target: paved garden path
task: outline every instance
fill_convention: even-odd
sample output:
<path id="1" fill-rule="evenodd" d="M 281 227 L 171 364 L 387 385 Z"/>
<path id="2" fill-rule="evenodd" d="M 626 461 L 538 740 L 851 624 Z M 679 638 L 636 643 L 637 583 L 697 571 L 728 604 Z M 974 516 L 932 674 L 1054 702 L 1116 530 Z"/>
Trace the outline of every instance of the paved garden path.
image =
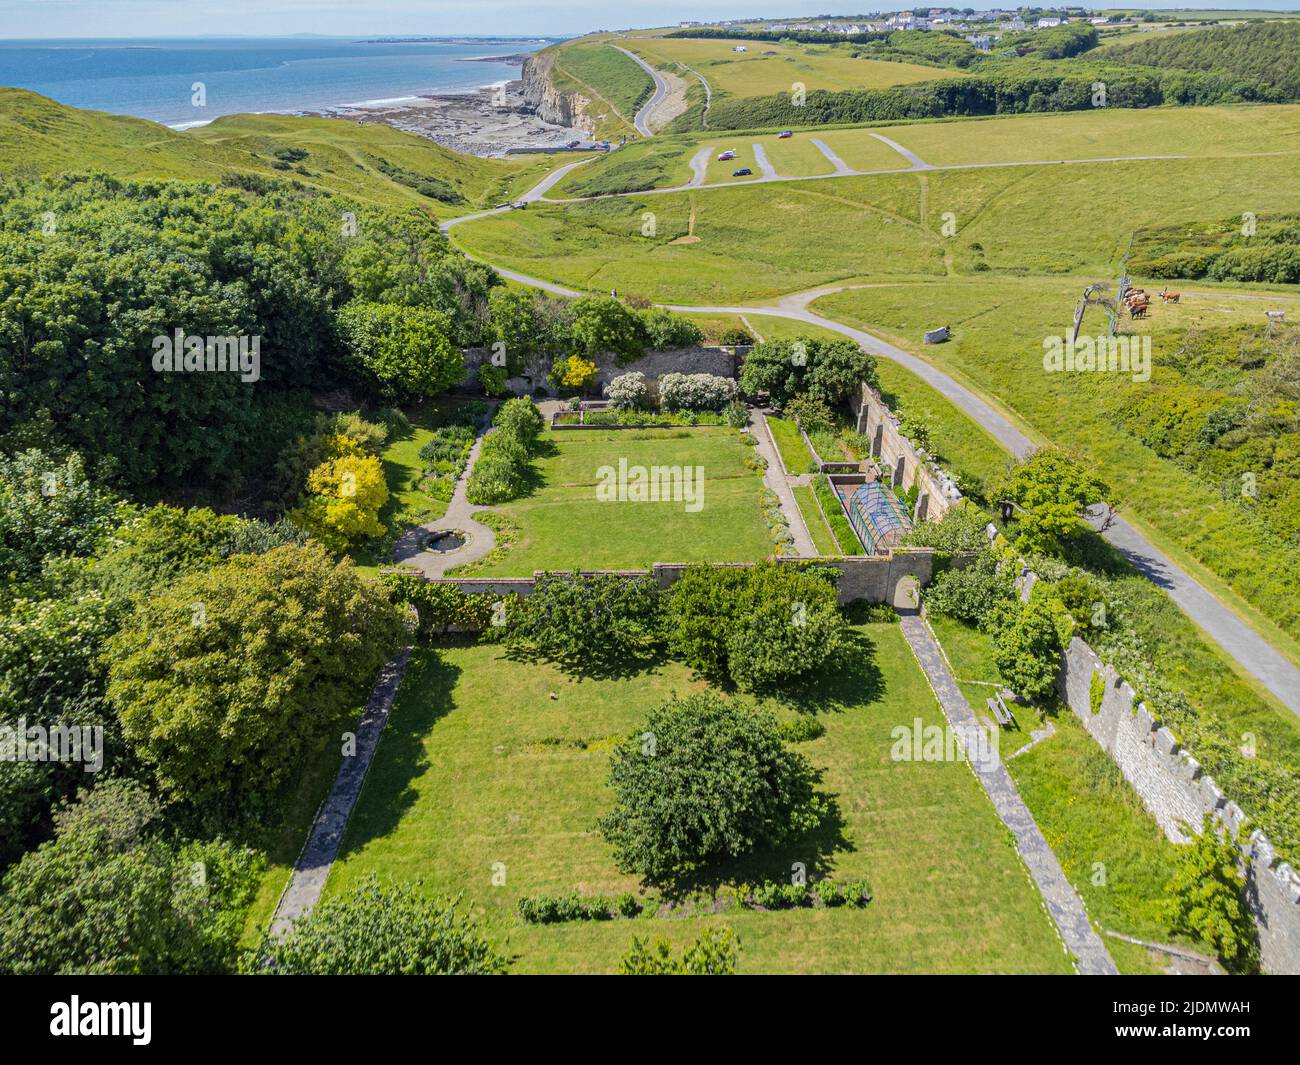
<path id="1" fill-rule="evenodd" d="M 317 814 L 289 882 L 278 903 L 271 925 L 272 934 L 278 935 L 287 930 L 292 921 L 310 911 L 319 900 L 333 862 L 337 858 L 342 839 L 391 710 L 392 705 L 408 664 L 411 648 L 407 647 L 382 668 L 355 733 L 355 753 L 344 757 L 334 784 Z"/>
<path id="2" fill-rule="evenodd" d="M 1001 819 L 1015 836 L 1017 849 L 1034 880 L 1068 950 L 1075 957 L 1078 970 L 1082 975 L 1118 975 L 1118 970 L 1089 919 L 1082 900 L 1071 885 L 1001 760 L 994 758 L 982 761 L 972 758 L 968 761 Z M 902 616 L 902 631 L 933 689 L 950 724 L 961 735 L 978 726 L 977 718 L 959 689 L 926 622 L 916 612 Z"/>
<path id="3" fill-rule="evenodd" d="M 443 517 L 407 531 L 396 541 L 393 560 L 403 566 L 419 570 L 425 577 L 441 577 L 452 567 L 475 561 L 483 557 L 496 546 L 495 531 L 474 519 L 473 514 L 494 508 L 469 504 L 467 497 L 467 486 L 470 474 L 479 455 L 487 429 L 482 426 L 469 454 L 464 471 L 455 486 L 452 498 Z M 426 547 L 433 533 L 454 530 L 466 534 L 466 542 L 462 547 L 447 551 L 430 550 Z"/>
<path id="4" fill-rule="evenodd" d="M 799 557 L 816 557 L 819 553 L 814 544 L 791 487 L 792 479 L 785 471 L 778 451 L 774 443 L 765 413 L 757 408 L 751 409 L 749 430 L 758 442 L 756 447 L 767 462 L 767 469 L 764 474 L 764 484 L 777 495 L 795 543 L 796 553 Z"/>

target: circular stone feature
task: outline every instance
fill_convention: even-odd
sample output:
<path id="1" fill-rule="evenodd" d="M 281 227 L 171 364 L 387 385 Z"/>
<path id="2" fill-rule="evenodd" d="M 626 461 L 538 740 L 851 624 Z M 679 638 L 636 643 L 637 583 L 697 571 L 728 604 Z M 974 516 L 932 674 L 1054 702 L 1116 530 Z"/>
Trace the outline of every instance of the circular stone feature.
<path id="1" fill-rule="evenodd" d="M 467 543 L 468 537 L 462 532 L 458 530 L 443 530 L 428 534 L 424 549 L 439 552 L 448 552 L 457 550 Z"/>

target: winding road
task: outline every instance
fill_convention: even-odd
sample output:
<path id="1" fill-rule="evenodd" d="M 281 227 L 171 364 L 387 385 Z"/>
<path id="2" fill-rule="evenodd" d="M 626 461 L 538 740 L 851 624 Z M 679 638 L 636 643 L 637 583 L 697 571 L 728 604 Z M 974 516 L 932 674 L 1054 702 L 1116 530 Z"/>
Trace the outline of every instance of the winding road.
<path id="1" fill-rule="evenodd" d="M 1242 618 L 1149 541 L 1135 526 L 1119 516 L 1101 534 L 1140 571 L 1161 588 L 1210 639 L 1294 714 L 1300 717 L 1300 669 L 1245 623 Z M 677 312 L 718 315 L 768 315 L 798 321 L 847 336 L 876 356 L 888 359 L 910 370 L 968 414 L 1015 457 L 1025 456 L 1037 445 L 991 405 L 928 362 L 872 334 L 815 313 L 809 307 L 816 299 L 854 286 L 831 286 L 785 296 L 771 304 L 738 306 L 662 305 Z M 878 137 L 909 160 L 912 170 L 964 169 L 982 167 L 1050 165 L 1046 163 L 985 163 L 935 167 L 885 137 Z M 504 277 L 561 296 L 577 297 L 586 293 L 491 264 Z M 545 193 L 587 159 L 557 169 L 521 198 L 527 202 L 582 202 L 577 200 L 547 200 Z M 509 206 L 442 222 L 444 233 L 459 224 L 510 210 Z M 742 184 L 825 179 L 843 175 L 837 174 L 808 177 L 760 177 Z M 1183 157 L 1156 155 L 1105 159 L 1056 161 L 1071 164 Z M 736 187 L 732 185 L 694 185 L 617 195 L 643 195 L 712 187 Z"/>
<path id="2" fill-rule="evenodd" d="M 634 126 L 640 135 L 647 138 L 653 136 L 654 132 L 649 125 L 649 119 L 653 112 L 670 94 L 671 90 L 667 82 L 657 70 L 639 56 L 629 50 L 617 45 L 612 45 L 615 49 L 633 60 L 650 75 L 654 83 L 654 91 L 649 101 L 640 108 L 634 119 Z"/>

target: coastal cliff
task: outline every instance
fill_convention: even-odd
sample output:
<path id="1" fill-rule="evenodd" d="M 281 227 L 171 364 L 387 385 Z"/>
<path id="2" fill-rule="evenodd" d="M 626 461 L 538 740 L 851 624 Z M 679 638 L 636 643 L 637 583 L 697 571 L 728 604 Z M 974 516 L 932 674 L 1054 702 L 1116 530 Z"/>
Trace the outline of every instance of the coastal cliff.
<path id="1" fill-rule="evenodd" d="M 557 87 L 554 71 L 555 50 L 547 49 L 525 59 L 522 66 L 523 95 L 542 120 L 562 126 L 589 129 L 594 125 L 589 116 L 591 101 L 587 96 L 572 90 Z"/>

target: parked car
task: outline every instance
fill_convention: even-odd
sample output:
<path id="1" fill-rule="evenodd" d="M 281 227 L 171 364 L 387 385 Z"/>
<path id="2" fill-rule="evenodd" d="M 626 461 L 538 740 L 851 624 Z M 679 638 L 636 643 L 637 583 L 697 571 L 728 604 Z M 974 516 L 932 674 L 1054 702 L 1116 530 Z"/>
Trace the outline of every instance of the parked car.
<path id="1" fill-rule="evenodd" d="M 726 150 L 717 156 L 718 161 L 726 161 L 734 159 L 737 153 L 733 150 Z"/>
<path id="2" fill-rule="evenodd" d="M 745 167 L 733 171 L 733 176 L 737 177 L 744 176 L 748 176 L 752 175 L 752 168 Z"/>
<path id="3" fill-rule="evenodd" d="M 778 139 L 787 139 L 792 137 L 792 131 L 787 130 L 785 131 L 781 131 L 778 135 Z"/>
<path id="4" fill-rule="evenodd" d="M 515 210 L 522 210 L 528 208 L 528 202 L 524 200 L 514 202 L 511 206 Z"/>

